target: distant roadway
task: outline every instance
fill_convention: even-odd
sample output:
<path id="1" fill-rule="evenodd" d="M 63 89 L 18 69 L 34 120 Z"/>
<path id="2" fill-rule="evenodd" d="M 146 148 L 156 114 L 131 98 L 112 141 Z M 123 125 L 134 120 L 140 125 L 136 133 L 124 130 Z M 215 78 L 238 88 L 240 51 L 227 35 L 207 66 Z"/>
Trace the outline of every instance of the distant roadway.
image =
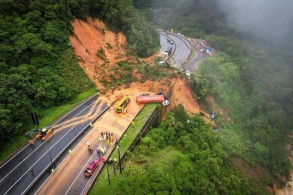
<path id="1" fill-rule="evenodd" d="M 186 38 L 183 35 L 175 33 L 167 33 L 161 30 L 159 30 L 160 35 L 161 51 L 164 52 L 169 48 L 172 47 L 174 53 L 173 54 L 170 61 L 171 61 L 171 65 L 175 66 L 177 68 L 183 69 L 192 72 L 196 70 L 196 67 L 200 61 L 204 59 L 206 56 L 201 51 L 197 50 L 195 46 Z M 170 44 L 167 40 L 167 39 L 171 40 L 174 44 Z"/>
<path id="2" fill-rule="evenodd" d="M 35 140 L 35 145 L 27 145 L 11 158 L 0 166 L 0 194 L 25 194 L 42 175 L 48 168 L 53 167 L 52 161 L 56 160 L 67 146 L 80 134 L 82 130 L 88 126 L 94 116 L 99 115 L 103 110 L 107 108 L 107 103 L 99 99 L 97 95 L 94 95 L 75 109 L 53 124 L 54 130 L 54 135 L 49 139 L 45 141 Z M 190 58 L 191 50 L 195 51 L 195 47 L 188 40 L 182 36 L 177 34 L 167 34 L 161 31 L 160 35 L 161 49 L 164 52 L 170 48 L 172 48 L 173 56 L 172 60 L 176 67 L 185 69 L 193 72 L 196 68 L 197 63 L 205 57 L 201 52 L 197 52 L 197 55 L 195 55 Z M 167 37 L 170 39 L 168 42 Z"/>
<path id="3" fill-rule="evenodd" d="M 72 140 L 76 138 L 84 128 L 88 126 L 93 117 L 99 114 L 107 107 L 107 103 L 99 100 L 96 94 L 75 109 L 53 124 L 54 130 L 54 135 L 49 139 L 45 141 L 39 140 L 35 140 L 35 145 L 27 145 L 19 152 L 0 167 L 0 195 L 11 194 L 25 194 L 32 185 L 44 172 L 48 168 L 53 165 L 52 163 L 68 145 Z"/>

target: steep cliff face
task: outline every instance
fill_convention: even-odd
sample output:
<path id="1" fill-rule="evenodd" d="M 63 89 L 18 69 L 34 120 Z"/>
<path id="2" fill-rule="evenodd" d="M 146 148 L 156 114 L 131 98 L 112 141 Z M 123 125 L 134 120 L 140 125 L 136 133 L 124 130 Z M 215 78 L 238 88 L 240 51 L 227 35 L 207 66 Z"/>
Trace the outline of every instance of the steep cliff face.
<path id="1" fill-rule="evenodd" d="M 138 59 L 132 56 L 127 54 L 126 39 L 122 33 L 114 33 L 108 30 L 104 23 L 101 21 L 88 18 L 86 22 L 75 18 L 72 24 L 74 28 L 73 34 L 70 38 L 71 44 L 79 61 L 80 66 L 84 69 L 89 78 L 90 78 L 100 91 L 103 91 L 108 98 L 114 98 L 122 93 L 135 96 L 144 92 L 151 92 L 155 93 L 162 92 L 166 92 L 171 89 L 171 103 L 167 110 L 169 110 L 180 104 L 184 106 L 187 112 L 192 115 L 200 112 L 201 110 L 198 104 L 192 96 L 192 93 L 186 82 L 171 70 L 160 70 L 169 72 L 170 74 L 155 80 L 147 78 L 145 82 L 140 82 L 143 76 L 141 72 L 138 69 L 137 61 L 146 62 L 154 66 L 153 61 L 157 57 L 158 53 L 151 57 L 142 59 Z M 109 83 L 116 79 L 119 80 L 126 70 L 120 67 L 119 62 L 126 62 L 132 67 L 130 72 L 127 73 L 126 77 L 132 76 L 134 80 L 126 90 L 122 83 L 121 86 L 115 88 L 105 84 L 105 79 Z"/>
<path id="2" fill-rule="evenodd" d="M 117 62 L 126 60 L 127 58 L 125 54 L 126 50 L 126 40 L 125 36 L 121 33 L 114 33 L 106 29 L 106 27 L 104 23 L 98 20 L 95 20 L 89 17 L 86 22 L 78 19 L 75 19 L 72 24 L 74 29 L 74 32 L 72 36 L 70 36 L 70 41 L 73 48 L 81 66 L 85 71 L 89 77 L 95 84 L 99 88 L 103 88 L 100 81 L 103 77 L 100 75 L 106 76 L 108 75 L 106 70 L 110 70 Z"/>

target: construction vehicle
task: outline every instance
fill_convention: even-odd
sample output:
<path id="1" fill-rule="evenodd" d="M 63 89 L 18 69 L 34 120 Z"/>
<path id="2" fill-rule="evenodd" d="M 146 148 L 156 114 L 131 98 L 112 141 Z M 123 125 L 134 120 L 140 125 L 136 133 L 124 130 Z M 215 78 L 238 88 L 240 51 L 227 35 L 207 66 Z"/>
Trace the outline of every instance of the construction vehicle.
<path id="1" fill-rule="evenodd" d="M 34 143 L 34 139 L 31 137 L 36 133 L 38 134 L 34 137 L 37 139 L 40 139 L 45 140 L 49 138 L 53 133 L 53 127 L 49 126 L 47 126 L 41 129 L 38 128 L 30 131 L 25 134 L 25 137 L 28 138 L 28 142 L 33 145 Z"/>
<path id="2" fill-rule="evenodd" d="M 125 95 L 123 98 L 118 104 L 115 109 L 116 112 L 119 113 L 123 113 L 121 112 L 125 113 L 126 111 L 126 107 L 130 101 L 130 97 L 129 99 L 128 95 Z"/>
<path id="3" fill-rule="evenodd" d="M 34 129 L 24 134 L 26 135 L 23 135 L 27 138 L 29 143 L 33 145 L 34 143 L 34 139 L 32 137 L 33 135 L 40 131 L 40 129 L 36 128 L 38 129 Z"/>
<path id="4" fill-rule="evenodd" d="M 40 139 L 45 140 L 50 137 L 51 137 L 51 136 L 53 133 L 53 127 L 51 126 L 47 126 L 43 128 L 42 128 L 39 132 L 36 137 L 37 139 L 42 138 Z"/>
<path id="5" fill-rule="evenodd" d="M 156 103 L 162 103 L 163 106 L 167 106 L 169 103 L 169 102 L 165 97 L 165 96 L 161 94 L 159 95 L 147 95 L 149 96 L 141 95 L 136 97 L 136 102 L 139 104 Z"/>

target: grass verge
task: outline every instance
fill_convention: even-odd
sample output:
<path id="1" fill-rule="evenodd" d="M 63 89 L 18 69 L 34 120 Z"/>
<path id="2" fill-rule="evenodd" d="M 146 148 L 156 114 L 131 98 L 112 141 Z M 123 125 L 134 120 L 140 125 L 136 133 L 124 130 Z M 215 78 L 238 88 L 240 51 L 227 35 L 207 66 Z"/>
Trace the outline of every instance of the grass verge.
<path id="1" fill-rule="evenodd" d="M 39 123 L 40 121 L 40 127 L 42 127 L 50 124 L 56 120 L 60 117 L 68 112 L 78 105 L 81 101 L 92 95 L 96 92 L 96 89 L 97 88 L 93 87 L 77 95 L 74 99 L 67 103 L 61 106 L 49 108 L 42 113 L 42 115 L 46 117 L 44 117 L 40 118 Z M 9 157 L 9 155 L 20 149 L 27 141 L 27 139 L 23 136 L 17 136 L 13 138 L 1 152 L 0 155 L 0 162 L 4 161 L 5 159 Z"/>
<path id="2" fill-rule="evenodd" d="M 40 122 L 40 126 L 45 126 L 52 123 L 63 115 L 71 110 L 77 106 L 80 102 L 84 100 L 88 97 L 92 95 L 96 92 L 96 88 L 94 87 L 93 87 L 88 90 L 84 92 L 77 95 L 74 99 L 67 103 L 61 106 L 53 107 L 50 108 L 43 111 L 42 115 L 46 117 L 43 117 L 41 118 L 39 122 Z"/>
<path id="3" fill-rule="evenodd" d="M 142 110 L 136 118 L 134 122 L 134 124 L 130 125 L 119 142 L 120 149 L 121 155 L 122 157 L 127 151 L 127 150 L 134 140 L 139 133 L 141 129 L 147 121 L 156 107 L 158 105 L 154 104 L 147 104 Z M 114 177 L 114 169 L 113 165 L 109 166 L 109 170 L 110 176 L 111 187 L 109 187 L 108 182 L 107 171 L 106 167 L 104 167 L 98 176 L 89 193 L 89 195 L 100 194 L 114 194 L 113 189 L 117 189 L 113 186 L 117 185 L 119 177 L 116 176 L 119 174 L 120 174 L 118 165 L 116 163 L 116 175 L 115 180 Z M 114 158 L 118 159 L 118 151 L 116 147 L 109 158 L 116 159 Z"/>

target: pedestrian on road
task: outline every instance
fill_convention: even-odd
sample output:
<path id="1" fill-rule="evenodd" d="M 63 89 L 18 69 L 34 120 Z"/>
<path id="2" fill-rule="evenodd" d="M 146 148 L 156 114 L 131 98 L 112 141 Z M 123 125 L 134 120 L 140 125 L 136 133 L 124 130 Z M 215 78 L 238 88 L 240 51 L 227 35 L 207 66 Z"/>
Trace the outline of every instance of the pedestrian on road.
<path id="1" fill-rule="evenodd" d="M 30 166 L 30 170 L 32 174 L 33 177 L 34 175 L 33 168 L 31 167 Z"/>
<path id="2" fill-rule="evenodd" d="M 90 144 L 87 140 L 86 144 L 87 142 L 88 149 L 90 149 Z"/>

